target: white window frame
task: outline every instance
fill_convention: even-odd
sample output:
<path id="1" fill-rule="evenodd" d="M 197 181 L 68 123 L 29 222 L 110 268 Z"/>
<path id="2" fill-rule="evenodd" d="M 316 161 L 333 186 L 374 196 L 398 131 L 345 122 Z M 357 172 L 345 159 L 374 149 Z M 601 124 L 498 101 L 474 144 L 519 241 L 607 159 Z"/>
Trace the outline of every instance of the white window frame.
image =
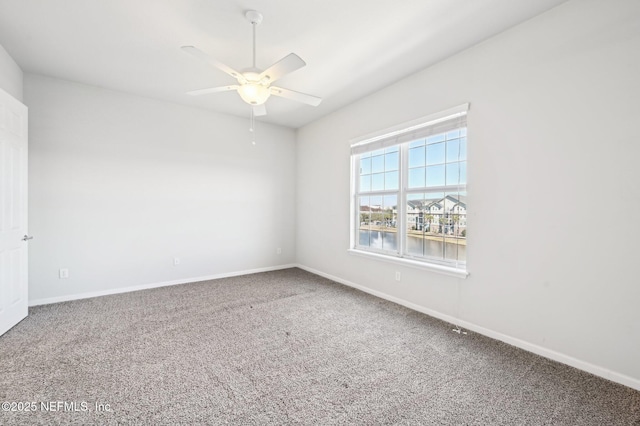
<path id="1" fill-rule="evenodd" d="M 407 235 L 406 217 L 407 195 L 413 193 L 425 193 L 424 188 L 418 189 L 408 189 L 408 142 L 412 141 L 412 133 L 434 130 L 434 134 L 442 133 L 436 130 L 440 124 L 445 125 L 457 119 L 464 119 L 466 124 L 466 117 L 469 107 L 468 103 L 410 121 L 351 140 L 351 179 L 350 232 L 349 253 L 355 255 L 416 268 L 429 270 L 460 278 L 466 278 L 469 274 L 466 268 L 466 261 L 462 264 L 445 260 L 429 259 L 413 257 L 405 252 L 405 247 Z M 397 194 L 397 253 L 367 248 L 358 247 L 360 211 L 358 200 L 360 172 L 358 166 L 358 158 L 360 154 L 391 146 L 399 146 L 400 163 L 399 168 L 399 188 L 395 190 L 367 191 L 367 195 L 373 196 L 380 195 Z M 429 187 L 428 192 L 439 192 L 466 191 L 466 185 L 447 185 L 440 187 Z"/>

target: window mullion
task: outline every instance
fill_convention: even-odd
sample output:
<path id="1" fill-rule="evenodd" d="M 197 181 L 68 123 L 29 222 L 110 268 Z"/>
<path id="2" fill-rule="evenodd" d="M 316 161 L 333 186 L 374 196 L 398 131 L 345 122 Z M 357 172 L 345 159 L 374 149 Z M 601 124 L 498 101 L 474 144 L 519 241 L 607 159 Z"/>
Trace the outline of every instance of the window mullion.
<path id="1" fill-rule="evenodd" d="M 360 224 L 359 220 L 360 214 L 359 196 L 360 182 L 360 155 L 353 157 L 352 165 L 354 176 L 354 188 L 352 188 L 352 195 L 353 193 L 352 201 L 353 205 L 352 212 L 352 218 L 351 222 L 353 227 L 352 234 L 353 241 L 351 243 L 351 248 L 356 248 L 358 244 L 359 238 L 359 234 Z"/>
<path id="2" fill-rule="evenodd" d="M 400 256 L 404 256 L 405 252 L 406 238 L 406 230 L 407 226 L 406 221 L 406 208 L 407 204 L 406 189 L 408 185 L 408 150 L 409 144 L 405 143 L 400 146 L 399 154 L 400 156 L 400 184 L 398 200 L 398 217 L 397 224 L 398 246 L 398 252 Z"/>
<path id="3" fill-rule="evenodd" d="M 388 195 L 399 194 L 400 190 L 381 190 L 379 191 L 366 191 L 357 193 L 358 195 L 363 196 L 383 196 Z"/>
<path id="4" fill-rule="evenodd" d="M 405 192 L 408 194 L 417 193 L 426 193 L 449 192 L 449 193 L 456 192 L 462 192 L 466 191 L 466 183 L 461 185 L 451 185 L 437 186 L 423 187 L 419 187 L 408 189 L 405 188 Z"/>

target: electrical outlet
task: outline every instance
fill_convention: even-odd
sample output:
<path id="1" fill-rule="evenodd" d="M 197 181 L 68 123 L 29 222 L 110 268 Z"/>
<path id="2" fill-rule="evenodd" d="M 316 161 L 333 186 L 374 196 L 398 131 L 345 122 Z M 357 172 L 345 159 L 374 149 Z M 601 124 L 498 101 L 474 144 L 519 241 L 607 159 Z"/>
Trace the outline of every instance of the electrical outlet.
<path id="1" fill-rule="evenodd" d="M 62 279 L 68 279 L 69 277 L 69 269 L 65 268 L 61 268 L 60 270 L 59 268 L 59 278 Z"/>
<path id="2" fill-rule="evenodd" d="M 395 273 L 395 279 L 396 281 L 400 281 L 401 279 L 401 272 L 397 271 Z"/>
<path id="3" fill-rule="evenodd" d="M 176 266 L 180 264 L 181 262 L 180 258 L 176 257 L 174 257 L 173 262 L 174 266 Z"/>
<path id="4" fill-rule="evenodd" d="M 279 255 L 283 254 L 282 253 L 282 249 L 281 248 L 277 248 L 276 250 L 276 254 Z"/>

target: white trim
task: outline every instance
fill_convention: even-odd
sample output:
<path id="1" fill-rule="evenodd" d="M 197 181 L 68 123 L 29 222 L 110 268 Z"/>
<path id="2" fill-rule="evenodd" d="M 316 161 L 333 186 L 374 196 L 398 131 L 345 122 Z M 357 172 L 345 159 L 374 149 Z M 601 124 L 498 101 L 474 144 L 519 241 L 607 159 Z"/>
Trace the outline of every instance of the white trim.
<path id="1" fill-rule="evenodd" d="M 640 391 L 640 379 L 635 378 L 604 368 L 538 345 L 465 321 L 450 315 L 439 312 L 387 294 L 320 271 L 298 263 L 297 267 L 306 271 L 362 291 L 422 313 L 488 337 L 492 338 L 552 360 L 564 364 Z"/>
<path id="2" fill-rule="evenodd" d="M 426 270 L 460 278 L 466 279 L 469 274 L 467 271 L 443 265 L 439 265 L 434 263 L 423 262 L 405 258 L 398 257 L 355 249 L 347 249 L 349 254 L 363 257 L 397 264 L 414 268 Z"/>
<path id="3" fill-rule="evenodd" d="M 355 170 L 357 162 L 355 156 L 350 156 L 350 192 L 350 230 L 349 247 L 355 247 L 357 239 L 355 222 L 359 216 L 357 212 L 359 209 L 357 198 L 357 188 L 359 188 L 360 182 L 360 172 L 356 173 Z"/>
<path id="4" fill-rule="evenodd" d="M 29 302 L 30 307 L 35 306 L 69 301 L 110 295 L 137 291 L 161 287 L 185 284 L 237 276 L 292 268 L 297 267 L 297 264 L 284 264 L 275 266 L 239 271 L 218 274 L 207 276 L 187 278 L 169 281 L 139 285 L 135 286 L 118 288 L 99 291 L 76 294 L 31 300 Z"/>

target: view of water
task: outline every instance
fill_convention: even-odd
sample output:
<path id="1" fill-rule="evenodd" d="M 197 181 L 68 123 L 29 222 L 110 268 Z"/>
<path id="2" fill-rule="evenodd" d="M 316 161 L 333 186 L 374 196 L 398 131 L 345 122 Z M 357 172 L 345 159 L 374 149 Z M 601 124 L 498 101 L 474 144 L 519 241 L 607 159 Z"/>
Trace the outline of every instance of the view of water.
<path id="1" fill-rule="evenodd" d="M 419 256 L 430 256 L 453 260 L 466 261 L 466 246 L 462 245 L 435 240 L 409 235 L 407 238 L 407 250 L 408 254 Z M 379 249 L 390 250 L 397 250 L 397 232 L 388 232 L 359 230 L 359 244 Z"/>

